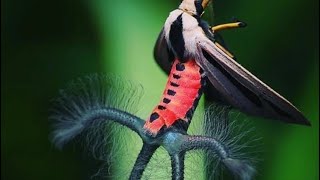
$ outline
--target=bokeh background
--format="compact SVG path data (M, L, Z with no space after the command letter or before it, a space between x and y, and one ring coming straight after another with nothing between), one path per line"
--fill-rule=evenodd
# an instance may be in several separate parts
M57 95L59 89L64 87L70 80L95 72L114 72L144 85L146 103L144 109L148 114L159 99L166 81L166 76L154 62L152 54L155 41L169 12L178 6L179 0L150 1L146 0L123 0L119 1L103 0L78 1L66 0L9 0L3 0L1 4L1 150L1 178L8 180L63 179L86 179L90 176L91 162L86 161L77 148L68 148L63 151L56 150L51 144L48 138L50 130L47 118L51 100ZM244 21L249 25L245 29L230 30L222 33L226 42L241 64L296 105L312 123L312 127L290 125L274 121L268 121L250 117L264 139L264 147L263 160L258 167L259 174L256 179L273 180L318 179L319 157L319 55L319 1L315 0L279 0L257 1L252 0L238 1L215 0L214 5L214 13L208 13L207 20L216 24L231 21L232 16Z

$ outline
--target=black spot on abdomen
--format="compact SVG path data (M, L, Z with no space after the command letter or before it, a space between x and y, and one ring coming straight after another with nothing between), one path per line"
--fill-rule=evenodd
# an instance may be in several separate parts
M167 98L165 98L164 97L163 102L167 104L171 102L171 100Z
M179 87L179 84L173 83L175 82L170 82L170 85L174 87Z
M180 63L177 63L176 66L176 70L179 71L184 71L185 69L185 68L184 64Z
M150 121L151 123L157 119L159 118L159 114L155 112L151 114L150 117Z
M173 78L176 79L180 79L182 77L176 74L173 74Z
M175 91L168 89L167 94L171 96L173 96L177 93Z
M158 105L158 109L161 110L165 110L167 108L161 105Z

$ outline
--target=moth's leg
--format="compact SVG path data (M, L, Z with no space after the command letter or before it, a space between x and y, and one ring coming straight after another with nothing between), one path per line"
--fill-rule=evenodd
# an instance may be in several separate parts
M230 52L226 49L220 44L218 42L214 42L215 45L225 53L231 58L233 59L235 56Z
M141 179L143 173L152 156L159 146L157 145L151 145L144 143L142 148L136 160L130 175L130 180L136 180Z
M227 29L237 28L246 27L246 23L239 21L238 22L228 23L214 26L210 28L213 33L216 32ZM234 55L225 48L220 44L218 42L214 42L217 46L220 49L228 55L229 57L234 58Z
M214 32L216 32L227 29L238 28L246 27L246 23L239 21L240 22L227 23L218 25L211 27L211 30Z
M181 152L176 154L170 155L171 157L172 175L172 180L183 180L184 178L184 164L185 152Z

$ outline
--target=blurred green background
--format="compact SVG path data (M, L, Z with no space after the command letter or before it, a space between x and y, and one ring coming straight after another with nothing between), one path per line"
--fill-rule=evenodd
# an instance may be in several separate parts
M180 1L176 0L151 1L145 0L124 0L120 1L102 0L80 1L64 0L47 1L35 0L3 0L1 4L1 126L1 178L9 180L40 179L86 179L92 174L92 162L84 161L85 157L73 145L62 152L57 150L48 141L49 127L47 119L51 100L56 96L59 89L64 87L70 80L95 72L113 72L143 84L145 91L144 111L148 114L159 99L166 81L166 76L155 63L152 55L153 47L159 32L169 12L177 7ZM263 137L264 145L263 161L259 165L257 179L272 180L318 179L319 157L319 91L319 7L319 0L304 0L235 1L215 0L214 5L214 14L207 16L209 21L217 24L230 21L233 16L248 23L248 28L223 32L224 39L241 64L296 105L312 123L312 127L296 126L273 121L253 120L254 124Z

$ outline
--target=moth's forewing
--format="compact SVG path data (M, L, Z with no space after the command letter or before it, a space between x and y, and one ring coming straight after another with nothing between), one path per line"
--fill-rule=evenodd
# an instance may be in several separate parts
M198 43L199 58L195 60L204 70L210 82L214 87L227 102L234 107L249 114L280 120L289 123L301 124L306 125L310 125L310 123L302 114L302 113L287 100L265 84L234 60L228 56L212 42L208 40Z

